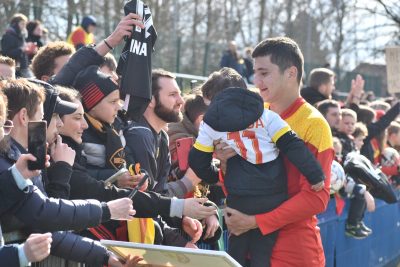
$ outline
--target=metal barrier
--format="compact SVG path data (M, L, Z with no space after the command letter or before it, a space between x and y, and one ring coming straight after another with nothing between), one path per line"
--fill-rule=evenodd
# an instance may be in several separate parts
M376 200L376 211L372 213L366 212L364 219L365 223L372 228L373 234L366 238L361 240L348 237L345 234L345 222L347 218L349 203L347 200L345 208L341 216L336 216L336 204L334 199L331 199L329 203L326 211L318 216L320 229L326 260L326 267L352 267L356 266L371 267L381 267L396 266L400 261L400 203L396 203L390 205L380 200ZM86 264L81 264L50 256L41 262L32 264L35 267L84 267ZM228 248L228 232L224 230L223 235L225 250ZM199 244L199 248L204 249L211 249L211 246L206 244Z
M380 200L376 200L376 211L372 213L366 212L364 219L365 223L372 228L373 232L370 236L364 239L359 240L345 236L345 222L347 218L349 203L347 200L345 208L341 216L337 216L335 211L336 205L334 198L330 200L327 211L318 216L321 234L326 260L326 267L348 267L361 266L366 267L395 266L399 263L400 251L400 203L396 203L390 205Z
M58 257L52 256L51 255L48 257L40 262L32 263L31 267L83 267L86 265L84 264L78 263L66 260Z

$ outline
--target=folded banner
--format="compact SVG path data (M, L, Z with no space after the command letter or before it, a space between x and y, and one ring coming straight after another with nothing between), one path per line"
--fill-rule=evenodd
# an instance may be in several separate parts
M121 93L121 98L126 100L124 107L129 119L137 120L142 115L151 99L152 94L151 91L151 57L156 39L157 39L157 34L153 24L152 16L149 7L140 0L131 0L124 7L125 14L134 13L138 14L142 17L145 28L143 29L134 25L131 38L128 38L124 47L118 63L117 73L122 76L120 89Z

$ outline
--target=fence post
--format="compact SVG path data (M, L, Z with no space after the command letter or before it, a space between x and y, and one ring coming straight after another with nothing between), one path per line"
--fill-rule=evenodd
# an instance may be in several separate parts
M181 37L178 37L177 42L177 46L176 63L176 72L179 73L180 73L180 64L181 50L180 52L181 48Z
M204 76L208 76L206 72L207 72L208 58L209 49L210 43L208 42L206 42L203 61L203 66L202 75Z

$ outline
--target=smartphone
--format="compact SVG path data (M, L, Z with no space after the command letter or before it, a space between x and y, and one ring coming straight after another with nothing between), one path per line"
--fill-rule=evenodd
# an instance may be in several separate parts
M47 150L46 152L46 135L47 125L46 121L29 121L28 124L28 152L36 157L37 161L28 161L28 170L41 170L45 168Z
M192 137L185 137L187 138L176 139L177 156L179 167L179 169L182 171L186 171L188 168L188 160L190 149L192 148L193 144L194 141Z

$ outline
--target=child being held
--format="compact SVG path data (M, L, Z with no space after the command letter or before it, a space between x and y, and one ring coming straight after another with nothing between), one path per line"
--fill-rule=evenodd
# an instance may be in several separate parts
M262 98L258 94L245 89L236 87L224 89L213 98L200 126L199 135L190 153L189 160L189 165L197 175L207 183L216 183L219 179L218 171L212 164L212 157L214 149L213 141L221 139L236 151L237 155L228 160L224 183L228 194L226 204L230 207L250 215L260 214L274 209L287 199L287 182L284 162L279 152L285 155L301 172L312 186L313 190L320 191L324 186L324 180L325 176L319 163L301 139L297 137L286 122L277 114L265 108ZM230 235L229 240L229 254L241 264L245 264L246 256L250 255L252 266L269 266L270 256L277 236L277 232L263 236L258 227L239 236Z

